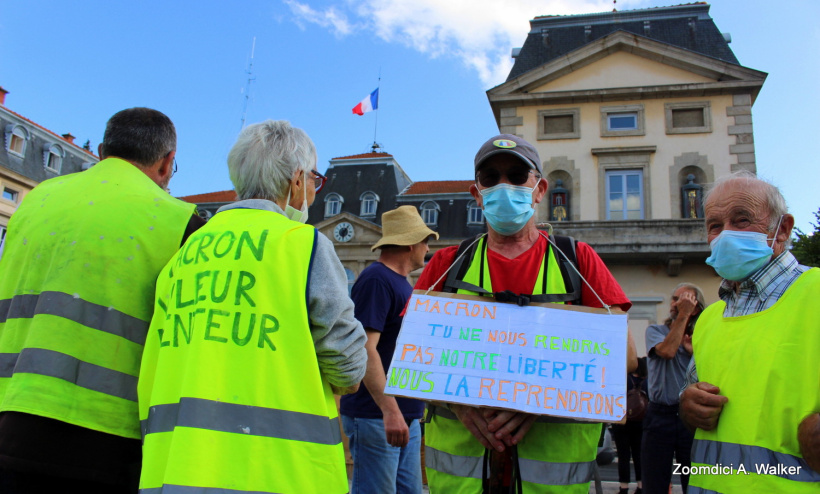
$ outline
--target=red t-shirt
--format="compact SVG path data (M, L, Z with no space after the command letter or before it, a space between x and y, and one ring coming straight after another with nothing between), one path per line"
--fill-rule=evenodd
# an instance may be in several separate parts
M534 246L514 259L509 259L487 248L490 275L494 291L509 290L517 294L531 294L533 290L548 243L541 235ZM586 243L578 241L576 251L579 271L606 304L612 306L618 306L626 312L632 305L619 285L595 251ZM443 291L445 278L444 274L454 261L458 246L451 246L437 251L424 269L414 289L426 290L432 286L432 291ZM581 305L600 308L602 304L586 284L582 282Z

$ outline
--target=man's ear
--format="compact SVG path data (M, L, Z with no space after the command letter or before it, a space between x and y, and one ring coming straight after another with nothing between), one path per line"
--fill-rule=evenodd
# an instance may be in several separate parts
M170 152L164 157L159 161L160 164L157 170L157 173L161 181L166 182L170 179L173 172L173 166L175 155L175 150Z
M534 203L537 204L541 202L546 194L547 193L549 184L546 178L541 178L541 179L536 186L533 196L534 198Z
M791 234L792 230L794 226L794 219L793 215L789 214L785 214L780 224L779 230L776 233L776 241L781 243L785 243L789 238Z
M469 189L470 194L471 194L476 201L478 207L482 209L483 209L483 198L479 192L477 187L476 184L472 184Z

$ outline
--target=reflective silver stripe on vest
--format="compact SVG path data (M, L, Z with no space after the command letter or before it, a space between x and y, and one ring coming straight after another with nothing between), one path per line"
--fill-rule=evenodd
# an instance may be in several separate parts
M341 433L338 417L333 419L323 416L299 412L221 402L195 398L182 398L179 403L156 405L149 408L148 418L140 422L143 438L149 434L173 431L175 427L186 427L233 433L241 433L251 435L309 442L318 444L335 445L341 443Z
M14 367L16 364L19 354L15 353L0 353L0 378L7 378L12 376L14 371Z
M149 322L144 321L114 309L86 301L78 297L66 293L50 291L39 294L25 295L18 295L10 299L0 300L0 323L16 318L31 318L37 315L44 314L58 316L76 322L85 326L118 336L138 344L144 345L149 326Z
M241 493L246 494L277 494L267 491L243 491L231 489L218 488L200 487L176 485L167 485L166 483L163 487L140 489L139 493L142 494L237 494Z
M772 466L778 469L773 474L784 479L801 482L820 482L820 473L813 471L804 459L786 453L778 452L762 447L708 440L696 439L693 444L692 463L700 463L710 465L731 465L734 469L742 463L749 473L757 473L758 465ZM793 475L787 472L794 471Z
M518 458L522 481L544 485L570 485L588 483L592 478L594 470L594 461L575 463L565 463L547 462L522 458ZM478 457L454 455L425 445L425 465L436 471L464 478L482 479L483 471L483 457Z
M431 447L425 444L425 465L429 468L444 473L464 478L482 479L483 471L483 456L477 457L453 455Z
M594 461L586 462L566 463L549 462L520 458L518 460L522 481L544 485L571 485L585 483L589 483L593 476L594 470Z
M592 479L594 472L594 461L584 462L549 462L523 458L519 457L518 461L522 480L526 482L548 485L570 485L587 483ZM460 456L433 449L428 444L425 448L426 466L438 471L461 477L482 479L483 471L483 457ZM458 420L452 411L444 407L427 404L432 413L442 418L453 420ZM556 417L540 416L537 422L579 422L571 419L566 420Z
M50 350L34 348L26 348L19 354L0 354L0 367L3 373L0 377L10 377L14 374L23 373L37 374L61 379L78 386L84 388L131 401L137 402L137 377L83 361L69 355ZM12 372L6 373L10 367Z

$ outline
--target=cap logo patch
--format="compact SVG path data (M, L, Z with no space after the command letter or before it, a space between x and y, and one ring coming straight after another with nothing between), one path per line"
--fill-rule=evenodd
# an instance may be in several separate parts
M511 149L516 147L517 143L511 140L501 139L494 140L492 144L496 147L506 149Z

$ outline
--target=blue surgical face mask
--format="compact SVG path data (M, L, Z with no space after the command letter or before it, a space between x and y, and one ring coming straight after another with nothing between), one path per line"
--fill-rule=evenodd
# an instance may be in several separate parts
M527 223L534 213L532 194L535 188L505 184L499 184L478 192L482 195L483 201L485 218L494 231L502 235L508 236L519 232Z
M773 249L769 246L768 241L774 242L776 238L767 238L766 234L760 232L723 230L710 244L712 253L705 263L712 266L721 277L733 281L743 281L752 275L767 264L773 255ZM781 217L775 232L779 231Z

